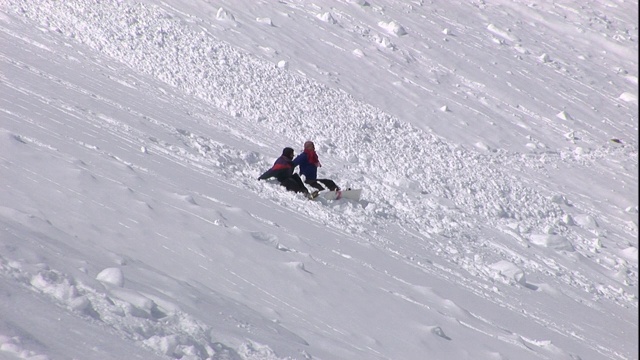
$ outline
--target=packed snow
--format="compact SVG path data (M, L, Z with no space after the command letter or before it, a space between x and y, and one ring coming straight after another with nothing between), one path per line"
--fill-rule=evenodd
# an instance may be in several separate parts
M638 1L402 1L394 0L272 1L0 0L0 359L223 359L246 360L307 359L638 359ZM318 175L363 192L360 200L309 200L270 181L256 180L289 145L299 153L305 140L314 140L321 162Z

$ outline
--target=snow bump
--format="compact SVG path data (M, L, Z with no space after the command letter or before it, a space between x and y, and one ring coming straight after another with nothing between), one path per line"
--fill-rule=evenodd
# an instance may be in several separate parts
M125 280L123 272L120 268L106 268L99 273L96 277L97 280L102 282L108 284L114 285L118 287L123 287Z
M569 240L564 237L559 235L549 234L531 234L530 239L531 243L543 247L561 251L567 251L572 252L576 250Z
M382 21L377 24L382 28L385 29L387 32L396 36L402 36L407 34L407 33L403 26L398 23L394 21L386 22Z
M628 92L624 92L618 97L622 100L626 102L638 102L638 95Z
M225 9L223 8L219 8L216 14L216 19L220 21L230 21L235 22L235 18L233 14Z

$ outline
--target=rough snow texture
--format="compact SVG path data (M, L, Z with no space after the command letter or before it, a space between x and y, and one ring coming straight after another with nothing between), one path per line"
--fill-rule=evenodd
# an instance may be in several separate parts
M194 4L188 1L2 1L0 16L0 114L0 290L0 355L33 359L84 358L101 359L124 358L236 359L425 359L591 359L638 358L638 215L637 4L489 2L426 4L421 1L340 1L326 7L303 1L279 2L257 8L249 0ZM299 149L308 138L314 140L322 162L319 175L364 190L361 201L309 201L271 183L256 180L286 145Z

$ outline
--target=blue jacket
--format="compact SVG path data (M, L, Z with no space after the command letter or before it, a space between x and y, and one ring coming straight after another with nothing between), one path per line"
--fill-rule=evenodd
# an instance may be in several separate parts
M302 151L293 161L293 167L300 166L300 174L305 176L305 181L313 180L317 180L317 166L310 162L306 153Z

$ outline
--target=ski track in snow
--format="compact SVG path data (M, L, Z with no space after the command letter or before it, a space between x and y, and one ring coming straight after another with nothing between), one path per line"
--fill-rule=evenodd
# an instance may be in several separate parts
M48 34L52 44L38 44L22 38L5 23L0 30L3 41L24 44L25 60L12 59L0 53L2 65L51 84L65 92L87 97L114 109L114 114L96 114L51 93L32 93L27 84L3 77L3 85L15 92L27 93L32 101L49 105L68 120L62 127L83 129L84 139L54 132L61 126L53 123L50 128L20 114L20 104L0 104L3 117L24 124L25 132L45 134L68 146L81 146L101 157L110 157L123 166L152 176L157 169L144 167L127 152L148 153L196 171L212 183L225 183L248 195L304 215L318 224L352 236L364 246L373 245L435 277L458 283L479 296L513 310L564 335L578 337L587 345L593 340L533 309L516 308L516 293L496 292L491 284L499 281L531 292L550 284L527 282L527 276L563 282L576 293L576 301L603 299L617 306L637 308L637 297L622 288L602 286L610 271L624 274L622 282L637 289L637 260L629 262L603 248L594 249L593 239L602 230L590 220L588 210L563 198L562 194L546 194L533 189L526 179L508 175L500 169L507 166L523 172L539 170L540 164L567 162L585 166L611 156L629 157L627 148L600 149L583 156L563 151L525 155L502 152L483 154L453 145L356 99L344 92L330 88L244 53L162 9L141 3L80 1L64 2L35 0L28 3L8 1L6 12ZM178 308L168 315L160 310L172 307L151 296L108 285L102 291L54 269L22 268L26 265L5 257L0 258L1 274L52 297L66 307L100 321L122 335L168 356L189 355L205 358L207 354L234 353L244 359L277 359L272 350L250 342L235 350L209 340L209 328ZM267 150L301 142L309 138L316 142L322 161L328 165L319 171L342 184L365 188L362 202L306 202L268 183L254 180L277 156ZM41 51L63 68L69 53L51 46L62 39L88 47L124 65L122 69L105 68L93 81L94 88L85 88L31 66L26 58ZM148 92L166 100L174 116L185 118L183 128L177 128L148 113L137 112L132 103L122 105L100 90L100 82L119 83L123 89L147 87ZM3 132L3 140L38 147L62 162L68 162L104 180L126 187L128 182L93 172L90 165L66 156L66 150L27 135ZM135 79L127 69L160 81L182 96L198 98L198 109L141 78ZM452 315L478 332L493 323L475 314ZM63 191L74 191L72 186L58 183L34 173L29 176ZM208 136L190 130L190 122L216 126ZM528 347L537 342L514 334L503 341ZM119 141L119 149L100 143L103 130ZM593 348L608 356L616 357L616 351L594 341ZM631 238L637 227L611 234L611 238ZM260 235L257 239L284 251L296 252ZM22 351L13 339L0 339L4 348ZM139 198L154 199L142 185L134 190ZM187 202L195 203L208 194L184 195ZM394 282L405 281L380 269L374 269ZM5 169L21 167L2 155ZM606 261L596 265L592 259L596 249ZM100 68L100 59L84 57L80 62L91 62ZM507 34L492 26L489 31L503 39ZM327 266L339 269L341 265L317 258ZM224 217L205 221L225 226ZM506 233L517 246L500 241ZM378 225L375 232L366 227L372 220ZM259 137L263 133L274 133L272 140ZM612 217L610 227L617 227L620 221ZM441 328L429 330L446 338ZM225 144L214 139L221 137L229 138ZM369 267L364 259L351 259ZM410 238L415 241L393 241L398 238ZM410 296L392 293L413 302ZM238 273L229 276L244 281ZM299 263L291 266L307 271ZM419 254L433 254L432 260Z

